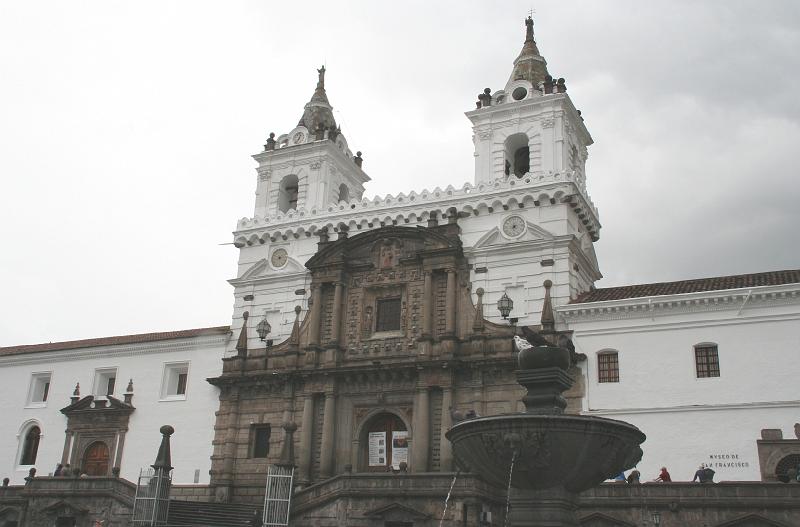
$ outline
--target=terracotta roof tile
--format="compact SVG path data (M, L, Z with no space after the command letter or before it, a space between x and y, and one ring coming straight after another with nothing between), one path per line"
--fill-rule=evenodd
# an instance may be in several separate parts
M230 332L230 326L217 326L219 327L202 328L163 332L94 338L79 340L4 347L0 347L0 356L51 351L129 344L143 343L167 340L195 337L209 335L221 335Z
M569 303L573 304L617 300L632 298L690 293L787 284L800 283L800 270L784 270L778 271L697 279L672 282L665 282L595 289L582 294Z

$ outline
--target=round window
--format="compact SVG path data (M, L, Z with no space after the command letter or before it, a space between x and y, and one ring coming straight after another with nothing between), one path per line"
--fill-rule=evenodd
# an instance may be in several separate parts
M524 87L517 87L517 88L513 90L512 95L513 99L518 101L524 99L527 95L527 89Z

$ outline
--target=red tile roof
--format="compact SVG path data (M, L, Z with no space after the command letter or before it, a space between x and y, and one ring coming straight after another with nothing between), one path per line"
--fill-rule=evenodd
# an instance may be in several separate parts
M29 353L106 346L142 343L202 336L209 335L221 335L230 332L230 326L219 326L215 327L192 329L155 333L151 333L106 337L69 341L5 347L0 347L0 356Z
M666 282L594 289L582 294L570 302L570 304L586 303L644 297L711 291L800 283L800 270L783 270L768 272L697 279L672 282Z

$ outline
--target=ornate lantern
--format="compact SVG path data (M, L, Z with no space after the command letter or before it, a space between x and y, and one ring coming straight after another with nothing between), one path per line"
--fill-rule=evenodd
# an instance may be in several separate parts
M257 325L256 330L259 337L261 341L265 341L266 337L271 331L271 327L267 320L266 315Z
M496 306L505 320L513 309L513 301L505 292L499 300Z

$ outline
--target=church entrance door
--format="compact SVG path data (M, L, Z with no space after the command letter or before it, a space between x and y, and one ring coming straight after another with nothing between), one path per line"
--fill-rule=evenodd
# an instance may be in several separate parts
M86 450L84 458L84 470L87 475L92 476L107 476L109 465L109 450L105 443L98 441L91 444Z
M387 471L391 468L398 469L401 462L408 462L408 444L407 440L408 432L406 427L402 420L393 414L385 413L376 416L371 420L366 429L366 467L368 471Z

